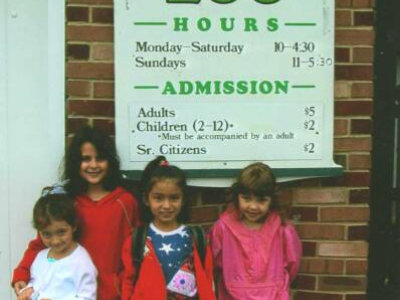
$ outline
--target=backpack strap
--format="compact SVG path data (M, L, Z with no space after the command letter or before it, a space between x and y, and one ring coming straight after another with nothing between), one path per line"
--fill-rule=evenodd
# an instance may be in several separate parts
M205 233L202 227L200 226L194 225L190 225L188 226L191 231L197 250L203 266L204 266L205 257L206 253L206 249L207 243Z
M146 243L148 229L147 225L143 225L135 228L132 234L132 243L131 248L133 261L133 265L135 269L134 282L136 282L138 278L142 261L143 260L145 243Z

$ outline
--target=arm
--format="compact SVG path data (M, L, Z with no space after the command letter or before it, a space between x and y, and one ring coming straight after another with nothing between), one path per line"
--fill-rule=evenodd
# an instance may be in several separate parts
M93 265L92 267L85 272L80 275L78 289L76 296L73 300L96 300L97 296L97 272Z
M24 254L23 258L13 272L12 285L17 295L21 288L23 288L30 279L30 268L35 258L39 251L45 248L45 247L38 235L34 240L30 241L27 249Z
M213 262L216 269L220 269L222 266L222 240L223 234L221 226L219 221L217 221L212 228L210 232L210 241L213 259Z
M124 243L122 251L123 272L122 275L122 295L121 299L124 300L130 300L133 294L134 290L135 268L134 270L133 261L131 248L132 244L132 240L131 236L129 236Z
M217 221L212 228L210 232L210 241L213 259L214 269L213 277L214 279L214 285L215 293L218 297L219 295L219 288L220 282L222 279L221 275L222 259L222 238L223 234L220 222Z
M284 229L284 247L286 262L286 268L288 272L291 282L295 278L298 272L299 267L302 254L302 247L301 242L298 236L296 231L292 225L288 223Z

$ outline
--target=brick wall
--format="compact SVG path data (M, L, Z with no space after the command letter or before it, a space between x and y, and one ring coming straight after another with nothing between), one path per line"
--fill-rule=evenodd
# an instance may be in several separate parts
M367 243L369 212L368 204L369 198L372 99L373 95L373 65L374 21L373 0L336 0L335 97L335 132L334 143L335 161L344 166L345 174L339 178L312 179L291 183L282 187L283 195L293 202L292 217L303 242L304 254L299 275L293 286L295 300L365 300L367 257ZM71 134L78 128L88 122L103 129L111 134L114 134L113 9L112 0L67 0L67 23L66 27L67 45L67 133ZM209 225L216 219L225 206L223 189L201 188L192 190L196 197L193 206L193 222Z

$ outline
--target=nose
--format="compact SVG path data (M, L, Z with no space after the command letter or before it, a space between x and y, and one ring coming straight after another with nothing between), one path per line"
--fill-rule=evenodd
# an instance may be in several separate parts
M59 245L61 241L61 239L57 237L52 237L50 243L51 247L54 247Z
M97 160L95 159L91 159L89 163L89 166L93 168L97 167Z
M163 207L167 209L171 207L171 203L169 199L165 199L165 201L163 201Z
M252 209L257 209L257 199L253 198L252 198L249 204L249 207Z

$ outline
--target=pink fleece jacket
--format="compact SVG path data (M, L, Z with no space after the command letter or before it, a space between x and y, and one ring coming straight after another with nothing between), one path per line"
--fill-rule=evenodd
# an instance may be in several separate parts
M271 213L260 229L249 229L239 220L236 210L229 210L221 215L220 219L214 225L211 232L211 241L215 267L219 270L218 291L220 300L290 300L289 289L290 283L297 274L302 252L301 242L293 226L287 222L283 225L278 213Z

